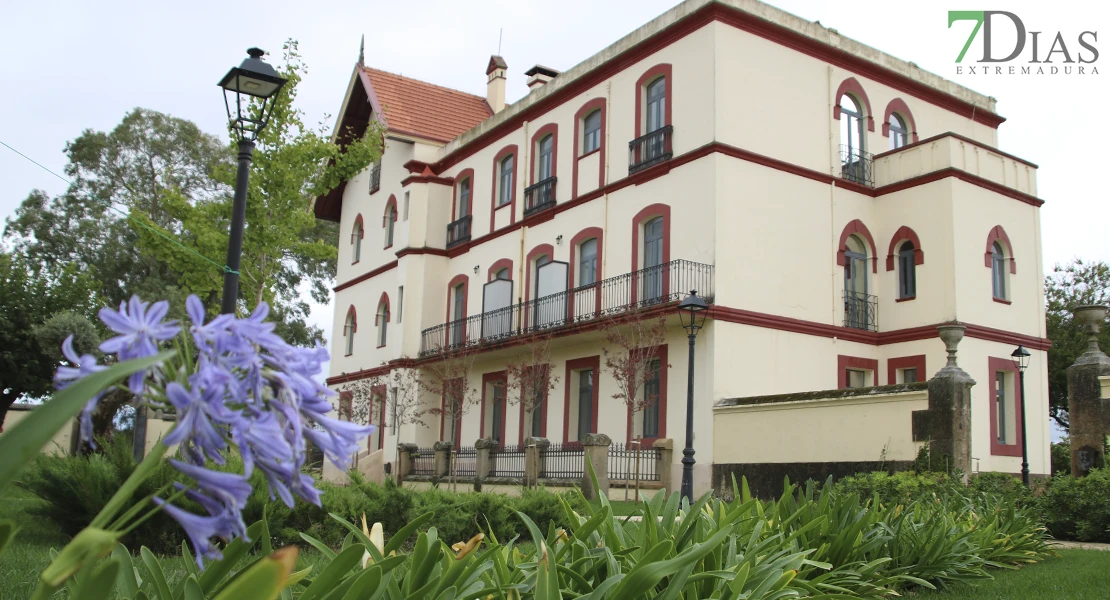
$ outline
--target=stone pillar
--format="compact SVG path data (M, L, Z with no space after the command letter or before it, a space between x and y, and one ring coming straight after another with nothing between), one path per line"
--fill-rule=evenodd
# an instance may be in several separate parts
M478 439L475 443L476 454L475 477L475 481L474 485L475 491L481 491L482 483L488 476L492 466L490 452L492 448L496 447L496 442L489 439Z
M581 487L583 494L587 500L595 500L603 495L607 496L610 489L608 471L608 452L612 442L606 434L590 433L581 442L584 449L584 457L585 461L583 478ZM589 470L590 465L597 480L597 488L595 489Z
M1092 468L1100 468L1106 465L1105 448L1106 436L1110 429L1110 400L1102 399L1099 377L1110 376L1110 358L1100 350L1098 343L1099 334L1107 315L1107 306L1078 306L1073 312L1088 337L1088 350L1077 359L1067 370L1068 396L1068 407L1070 423L1071 459L1071 472L1075 477L1086 476Z
M656 471L659 477L659 480L666 490L671 490L673 481L672 480L673 440L669 438L659 438L653 444L652 448L658 451L657 458Z
M433 466L433 477L443 477L450 475L451 454L453 447L450 442L442 441L437 441L433 446L435 454Z
M413 443L399 443L397 446L398 452L396 476L396 483L401 484L407 476L412 473L414 466L414 460L413 456L418 450L418 446Z
M914 412L912 418L913 441L929 441L930 470L962 471L965 482L971 470L971 388L977 383L957 365L957 347L964 335L965 327L955 322L937 327L948 354L947 364L928 381L928 409Z
M525 487L532 487L537 485L545 470L543 462L550 443L546 438L538 438L529 437L525 439Z

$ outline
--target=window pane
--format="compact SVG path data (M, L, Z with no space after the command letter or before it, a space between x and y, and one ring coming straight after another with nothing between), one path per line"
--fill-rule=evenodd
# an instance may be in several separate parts
M866 387L866 377L867 373L866 371L851 369L847 369L846 372L847 388L859 388Z
M1009 443L1006 428L1006 372L996 372L995 383L996 386L995 391L996 413L997 421L996 420L997 442L1004 444Z
M459 185L458 204L456 215L460 219L469 215L470 182L470 180L466 179Z
M537 159L537 181L542 181L552 176L552 158L553 136L548 134L539 144Z
M581 252L579 285L589 285L595 283L597 280L596 266L597 262L597 239L595 238L584 242L581 246Z
M499 199L499 206L507 204L511 201L513 188L513 161L514 157L510 155L504 159L501 164Z
M660 365L658 360L652 362L650 374L644 384L644 400L647 404L643 411L642 426L642 436L647 438L658 437L659 433L659 424L660 408L659 404L660 386Z
M578 441L583 440L586 435L591 432L592 420L594 375L593 370L584 370L579 373L579 384L578 429Z
M510 279L509 272L508 268L503 268L497 271L494 278L497 280L506 280Z
M903 370L903 383L914 383L918 381L916 368L908 368Z
M587 115L584 121L583 153L591 152L599 148L600 144L601 111L597 110Z
M646 132L650 133L667 125L665 121L666 89L666 83L665 78L659 78L648 87L647 94L647 99Z

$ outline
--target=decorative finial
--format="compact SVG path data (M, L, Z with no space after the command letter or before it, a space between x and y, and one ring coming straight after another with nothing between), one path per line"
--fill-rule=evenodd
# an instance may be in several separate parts
M957 349L959 342L963 339L966 327L956 322L951 322L937 327L940 337L945 345L947 353L947 363L946 367L958 368L957 361Z
M1082 305L1073 309L1073 313L1080 324L1083 331L1088 336L1088 352L1100 353L1099 342L1099 335L1102 325L1106 319L1108 311L1108 307L1104 305Z
M249 57L259 59L265 55L265 51L256 47L252 47L247 50Z
M358 62L360 66L364 66L364 49L365 35L363 34L360 41L360 50L359 55Z

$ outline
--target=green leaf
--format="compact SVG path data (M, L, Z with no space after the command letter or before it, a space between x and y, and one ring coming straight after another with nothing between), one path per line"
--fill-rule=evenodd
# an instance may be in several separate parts
M254 546L254 542L247 542L242 538L236 538L222 552L223 558L208 564L203 574L199 577L198 581L203 591L209 596L216 591L218 586L237 564L241 558L247 554L250 548ZM260 521L248 526L246 538L252 540L258 540L263 525Z
M140 551L141 558L151 576L154 588L157 592L158 596L158 600L173 600L172 594L162 569L155 555L144 545Z
M109 554L118 543L118 533L89 527L82 531L54 557L51 563L42 573L40 578L44 585L56 589L81 570L85 565Z
M119 560L111 559L97 566L88 576L84 577L78 586L74 596L78 600L107 600L115 595L117 576L121 566Z
M296 547L286 547L271 555L257 561L233 578L221 592L213 600L274 600L281 593L296 562L298 551Z
M311 600L318 597L322 597L325 592L329 591L339 583L347 574L353 568L360 563L365 550L364 546L360 544L355 544L342 551L332 560L328 564L301 595L299 600Z
M12 520L4 520L0 522L0 554L2 554L5 548L14 538L18 530L18 528Z
M112 558L120 562L120 567L117 578L117 586L119 590L121 598L126 599L136 598L140 585L136 571L130 554L126 547L121 543L116 546L112 553Z
M428 512L416 518L397 531L384 546L382 554L388 556L391 552L400 550L405 541L415 532L434 517L434 512Z
M0 436L0 456L5 457L0 463L0 494L4 491L28 462L38 455L42 448L99 392L133 373L153 366L174 356L175 352L167 351L153 356L121 362L100 372L91 374L54 393L47 410L35 410Z
M336 557L336 553L329 547L321 541L313 537L301 532L299 536L323 554L327 559L332 560Z
M382 576L382 572L380 568L376 567L372 567L365 570L354 578L354 582L348 590L346 594L343 595L342 600L362 600L370 596L371 592L377 589L381 582Z
M199 584L197 579L194 575L190 575L185 579L183 599L185 600L205 600L204 593Z

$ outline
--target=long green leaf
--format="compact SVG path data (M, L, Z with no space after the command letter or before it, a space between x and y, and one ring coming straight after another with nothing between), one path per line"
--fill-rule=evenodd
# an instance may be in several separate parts
M434 512L428 512L416 518L397 531L384 546L382 554L388 556L391 552L399 550L407 539L417 530L434 517Z
M341 552L330 562L301 595L299 600L310 600L322 596L324 592L328 592L340 582L352 568L359 564L365 551L365 547L361 544L354 544Z
M117 586L119 590L121 598L125 600L135 598L138 593L140 585L130 553L122 543L117 545L112 554L113 559L119 561L121 566L117 578Z
M247 528L247 538L253 541L248 542L242 538L238 538L231 542L222 552L223 558L208 564L203 574L198 578L198 582L205 594L210 596L217 590L219 585L237 564L242 557L246 555L258 539L263 527L262 521L258 521Z
M146 546L143 546L140 551L141 558L151 576L154 588L158 595L158 600L173 600L172 594L165 577L165 575L156 557Z
M119 560L113 559L98 565L86 578L85 576L78 586L74 598L81 600L107 600L115 595L115 582L121 566Z

